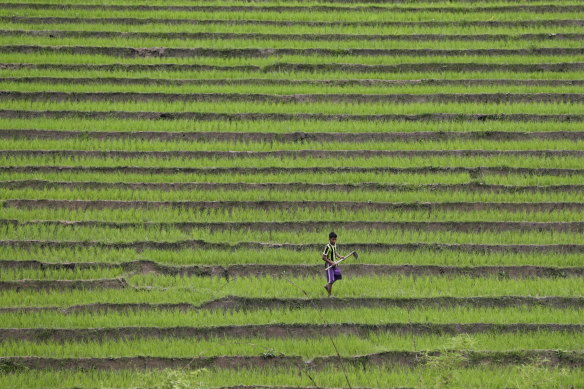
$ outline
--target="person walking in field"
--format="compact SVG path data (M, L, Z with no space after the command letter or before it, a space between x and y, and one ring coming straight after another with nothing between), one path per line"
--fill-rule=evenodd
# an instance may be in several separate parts
M337 249L336 245L337 235L335 232L329 232L329 242L326 246L322 254L322 260L325 261L325 268L329 268L326 271L327 284L323 287L327 290L329 298L331 296L333 283L338 280L342 280L342 275L340 270L338 266L335 262L337 258L341 260L345 258L337 253Z

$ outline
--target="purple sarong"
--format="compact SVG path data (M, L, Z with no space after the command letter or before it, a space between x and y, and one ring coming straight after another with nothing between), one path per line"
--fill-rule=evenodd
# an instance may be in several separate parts
M342 275L340 270L338 266L334 267L327 270L326 271L327 283L332 284L336 281L342 279Z

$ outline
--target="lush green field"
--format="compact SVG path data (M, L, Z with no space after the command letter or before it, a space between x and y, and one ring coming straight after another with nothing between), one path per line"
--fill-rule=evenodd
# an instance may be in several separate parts
M0 372L0 388L132 388L185 389L229 387L368 388L584 388L584 87L584 7L580 1L442 0L154 0L0 0ZM339 254L359 251L342 265L343 276L327 299L321 253L332 229L339 235Z
M95 247L48 248L32 246L23 248L2 247L0 253L1 260L36 260L40 258L47 262L67 263L72 262L94 262L98 256L101 262L118 263L140 260L149 260L168 265L218 265L225 266L241 264L264 264L275 265L290 264L297 265L314 264L314 253L310 251L276 250L257 250L241 249L237 251L205 249L193 250L153 249ZM367 264L399 265L403 264L422 265L466 266L498 266L529 265L563 267L574 267L581 266L583 258L581 253L567 253L560 255L554 252L546 253L531 252L527 253L478 253L473 255L463 252L444 249L439 252L421 249L413 251L385 250L368 253Z

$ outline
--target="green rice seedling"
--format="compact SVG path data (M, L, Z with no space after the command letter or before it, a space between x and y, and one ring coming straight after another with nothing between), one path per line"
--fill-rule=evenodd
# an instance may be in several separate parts
M135 93L172 93L185 94L194 93L265 94L282 95L305 94L348 94L369 95L392 94L468 94L477 93L477 85L453 85L443 86L423 84L419 85L329 85L308 84L304 85L266 85L261 83L248 85L216 85L212 83L199 85L170 85L128 84L111 82L101 83L89 83L49 82L26 83L10 80L12 81L0 81L0 90L7 91L32 92L100 93L128 92ZM509 93L523 94L528 93L584 93L584 85L497 85L480 85L480 94ZM576 123L562 123L563 126L572 125ZM412 127L417 124L407 123Z
M379 324L390 323L500 323L538 323L581 324L582 309L553 309L536 306L535 307L495 308L471 308L465 307L445 308L395 308L373 309L369 308L327 309L322 310L308 309L289 309L243 311L183 311L155 310L99 313L73 313L65 315L53 311L29 313L13 312L0 314L2 328L109 328L129 326L161 326L165 327L184 326L198 327L258 325L265 324L323 324L323 317L327 318L327 323ZM159 302L157 291L147 291L142 302ZM3 302L6 294L2 292ZM148 292L154 299L150 300Z
M74 172L52 173L0 173L0 181L41 180L56 182L141 182L159 183L218 182L229 183L272 183L276 182L285 183L291 183L300 182L318 184L326 184L382 183L396 185L424 185L436 183L450 184L470 183L470 173L406 174L366 173L315 173L245 174L227 174L223 175L211 174L172 174L168 175L115 173L78 173ZM571 177L558 177L548 178L549 185L553 184L555 180L563 182L570 179L572 184L579 180L584 180L584 175L577 178Z
M112 101L33 101L14 99L0 101L0 108L8 110L66 111L105 111L109 110L118 111L143 112L190 112L213 113L280 113L295 114L300 113L329 114L383 115L389 112L393 115L400 115L426 113L470 114L474 113L489 114L512 114L516 113L533 114L582 114L584 110L584 104L558 103L507 103L503 104L491 103L412 103L400 104L378 103L325 103L321 102L305 103L279 103L246 101L242 102L183 102L161 101L145 101L141 102L127 101L120 102Z
M0 173L0 180L7 181L40 180L55 182L97 182L112 183L116 182L135 183L203 183L209 182L222 183L301 183L324 184L347 184L374 183L394 185L463 184L473 182L479 182L490 185L527 186L584 185L584 175L570 175L562 176L525 174L521 175L515 174L503 175L497 174L485 175L480 179L471 178L469 172L457 173L453 172L420 174L372 172L365 173L357 172L307 173L293 173L289 172L253 174L179 174L134 174L121 171L104 173L98 172L68 172Z
M453 167L482 167L527 168L538 169L544 166L548 168L573 169L581 169L584 158L579 156L551 155L534 156L526 155L519 156L509 155L477 156L394 156L388 157L368 156L337 158L332 155L328 158L306 157L301 158L287 157L261 157L243 156L239 158L222 158L218 157L198 158L179 157L170 155L166 157L142 156L116 157L115 155L102 157L84 156L70 156L65 153L50 155L39 153L34 156L8 155L0 155L0 163L4 166L72 166L95 167L117 167L134 166L138 167L205 168L227 168L231 167L252 168L278 167L283 168L313 167L326 168L343 168L359 166L372 168Z
M151 285L147 288L141 287L121 290L113 289L79 289L63 291L34 290L2 291L2 307L18 307L51 306L68 307L73 305L102 303L121 304L147 303L154 304L169 304L188 303L196 306L209 301L234 295L249 298L307 298L296 289L269 295L266 291L263 295L240 289L245 285L258 285L253 278L244 278L235 286L226 280L210 279L193 279L179 280L176 285L165 287L159 285L167 285L173 280L167 277L154 281L142 280L140 285ZM538 286L540 280L522 281L516 286L517 280L498 280L492 277L487 279L466 279L458 280L453 277L393 277L382 282L382 285L395 287L396 291L382 291L363 295L357 292L355 286L343 285L338 287L339 296L346 298L429 298L447 295L453 297L471 297L525 296L532 292L535 296L545 296L552 294L567 297L582 296L576 279L571 279L564 285L558 280L547 280ZM319 276L308 279L292 279L309 290L309 298L322 298L321 290L323 282ZM282 281L278 279L261 278L259 283L270 291L277 290L276 284L282 286ZM365 277L349 277L349 283L361 282L373 286L374 279ZM397 283L401 280L408 286L414 285L411 291L403 290ZM442 290L436 291L427 283L437 281ZM192 287L185 286L201 281L200 286ZM137 285L135 280L130 280L133 285ZM259 307L249 311L259 311ZM447 285L452 280L454 285ZM484 292L479 287L487 288ZM344 320L340 315L338 320ZM467 292L466 287L472 288ZM497 291L497 287L504 288ZM392 318L388 316L389 323ZM420 307L421 312L425 307Z
M348 270L349 281L335 288L335 296L340 297L364 297L390 298L457 296L503 296L507 295L538 296L565 296L576 297L584 295L584 286L579 278L559 278L503 279L496 277L483 277L479 278L462 276L453 277L417 276L351 276ZM302 291L289 285L282 288L283 281L279 278L267 277L242 277L231 280L227 285L224 278L206 277L188 277L147 274L133 276L127 280L133 286L161 288L191 288L195 291L199 289L217 290L221 289L221 294L242 296L256 298L301 298L305 296ZM317 277L295 278L293 274L283 271L282 275L308 293L306 297L315 298L323 296L322 289L324 272Z
M78 172L67 171L63 172L20 172L16 173L8 172L0 172L0 181L40 180L52 182L58 182L149 183L204 183L208 182L221 183L301 183L324 184L346 184L375 183L393 185L463 184L473 182L479 182L491 185L526 186L584 185L584 175L577 175L555 176L550 175L514 174L502 175L498 174L484 175L479 179L471 178L470 174L465 172L459 173L454 172L418 174L375 172L358 172L300 173L286 172L254 174L200 174L196 173L150 174L135 174L122 171L118 172Z
M148 356L184 358L197 356L208 357L230 355L237 356L242 355L253 356L272 351L277 355L300 356L307 360L320 356L331 356L336 354L329 337L293 338L237 338L218 338L207 340L172 338L150 339L132 339L77 342L73 341L57 342L52 341L38 342L7 340L0 343L0 351L3 356L32 356L56 358L94 358ZM572 333L539 331L534 333L484 333L471 335L474 342L468 349L481 350L503 351L533 349L547 349L578 350L584 339L584 333ZM411 351L436 350L449 341L449 336L439 335L401 335L393 333L383 333L360 337L352 335L334 336L334 341L341 355L360 355L399 350Z
M165 132L255 132L284 133L297 131L310 132L371 133L386 132L473 132L500 131L527 132L570 131L584 131L584 122L535 122L531 121L510 123L499 121L471 122L446 121L438 122L434 121L422 122L394 121L358 121L330 122L315 120L276 121L270 120L226 121L221 120L205 121L179 120L159 121L141 120L65 118L57 119L46 118L4 119L0 118L0 129L34 129L68 131L87 131L91 132L106 131L134 132L142 131Z
M216 12L172 10L161 7L148 10L139 10L93 9L88 10L76 9L75 16L81 18L124 18L128 17L145 18L215 20L264 20L287 21L359 22L422 21L472 21L491 20L494 15L492 11L474 10L470 7L461 12L445 12L442 6L438 11L416 12L412 18L412 13L404 12L395 12L395 8L384 12L358 12L354 10L347 12L340 9L335 12L329 11L303 11L299 9L295 12L280 12L254 11L253 7L245 11L232 12L216 10ZM581 19L584 12L574 12L558 10L557 12L530 12L524 11L496 13L496 19L500 21ZM8 9L0 10L0 16L36 16L71 17L71 9L44 9L40 7L36 9L32 8Z
M578 185L583 182L583 177L571 176L551 176L523 175L512 174L508 175L485 175L480 181L486 184L507 185L536 185L540 186L551 185Z
M304 264L320 265L319 258L315 259L314 252L309 250L299 251L281 249L277 250L264 249L262 250L240 249L236 251L204 249L194 250L144 250L92 247L51 248L41 247L19 248L3 246L0 250L0 260L41 260L45 262L82 262L118 263L140 260L148 260L163 264L178 266L193 265L215 265L228 267L234 264ZM401 265L406 264L417 265L466 266L544 266L563 267L584 266L584 255L579 253L567 253L560 256L556 253L539 253L535 252L525 253L470 253L448 250L437 251L425 249L420 249L407 252L396 250L377 251L368 253L360 261L366 264L391 265Z
M584 141L564 140L550 140L532 139L521 141L472 140L420 141L370 142L322 142L308 141L304 143L276 142L242 142L216 141L200 142L123 139L88 139L83 137L70 139L9 139L3 140L3 150L44 150L127 151L244 151L266 152L286 150L290 151L311 150L371 150L401 150L405 151L450 150L487 150L491 151L540 150L581 150L584 146Z
M365 26L352 24L309 25L305 24L272 25L259 23L238 25L239 24L188 24L188 20L175 19L171 22L160 20L153 20L136 25L128 23L121 19L115 23L109 18L96 23L81 19L72 21L65 19L48 24L37 20L4 21L2 29L9 30L64 31L101 31L124 32L169 33L228 33L251 34L343 34L366 35L402 35L417 34L468 35L505 34L514 37L524 34L538 34L555 33L570 34L581 33L584 28L578 25L564 25L556 23L552 20L544 25L532 25L519 23L515 25L476 25L471 24L459 25L441 25L435 26L423 24L395 25L374 24Z
M81 280L107 278L114 278L122 276L123 272L122 268L79 269L39 269L3 269L0 273L0 281L29 280Z
M275 0L263 2L262 4L243 4L237 1L231 0L195 1L186 1L174 0L168 3L159 0L148 3L143 0L130 0L125 3L131 5L151 4L160 6L163 5L183 6L187 5L192 6L239 6L251 9L258 8L287 5L289 9L288 12L293 12L304 11L301 9L297 10L293 7L309 7L323 5L323 2L317 1L307 1L295 0L284 2ZM408 10L414 5L414 9L424 8L428 8L428 10L443 9L447 11L456 11L456 9L463 8L470 10L475 10L475 8L485 8L499 6L509 6L514 2L501 0L497 1L478 1L471 4L464 1L457 1L441 4L437 4L431 1L424 1L416 2L411 0L399 3L385 3L381 2L375 9L380 9L388 8L397 10L403 9ZM64 5L89 4L106 6L119 4L115 1L77 0L70 0L64 3L60 3L54 0L45 1L41 0L32 0L28 4L55 4ZM343 3L325 2L327 6L331 8L348 9L349 11L358 10L362 7L370 6L371 2L365 0L353 2L354 6L350 7ZM563 6L572 5L578 5L578 1L562 0L555 3L548 0L533 0L529 3L542 6L551 4ZM15 0L9 0L5 3L15 3ZM455 8L455 10L450 10L450 8Z
M112 189L95 190L69 189L6 189L0 188L0 199L4 200L19 199L88 200L152 201L259 201L319 201L394 202L403 203L426 202L531 202L583 202L584 194L580 191L563 191L545 192L547 191L500 193L496 192L457 190L443 191L420 190L387 192L358 190L346 192L336 191L292 191L288 192L269 190L239 190L179 191ZM179 202L175 206L182 206Z
M311 231L311 222L329 222L333 226L347 222L369 221L422 222L557 222L575 222L584 221L584 211L556 210L531 212L518 210L501 212L492 210L471 210L467 211L451 210L350 210L340 207L333 209L315 207L309 208L299 206L292 209L268 209L226 208L206 209L174 207L155 209L122 208L112 209L97 209L91 208L80 210L61 208L14 208L8 207L0 208L0 220L18 220L23 222L48 221L89 221L123 223L186 223L194 221L198 223L255 222L306 222L305 228Z
M144 387L153 387L193 378L192 371L179 370L28 370L0 376L0 386L19 388L56 388L69 387L92 388L97 383L105 387L127 388ZM280 368L258 368L252 369L199 370L194 377L205 385L216 387L228 385L281 385L304 386L314 385L304 370ZM385 367L346 367L345 370L352 384L362 387L384 388L389 386L396 387L417 387L433 383L440 372L427 367L412 368L396 367L389 369ZM491 388L500 389L512 387L522 376L522 368L518 366L500 366L498 367L480 367L457 369L457 381L451 383L452 388L466 388L470 386L477 388L486 388L485 383ZM536 367L533 373L554 380L550 388L559 389L568 388L572 385L579 386L584 382L584 374L581 369L564 370L559 368ZM334 385L340 387L347 384L342 374L340 374L337 367L310 372L310 377L320 385Z
M305 230L300 227L292 234L288 231L259 231L246 228L217 230L209 228L193 228L188 231L171 226L163 227L159 225L149 226L135 226L124 229L123 234L116 227L51 225L36 224L15 226L8 224L0 227L0 238L4 240L23 240L92 241L110 243L151 241L166 242L178 242L186 240L201 240L210 242L234 244L238 242L259 242L305 244L313 244L322 241L323 231ZM338 234L344 237L343 244L349 246L353 243L370 243L393 244L418 243L467 244L485 244L489 245L510 244L579 244L584 237L584 233L553 231L496 231L474 232L442 231L424 231L408 229L348 229L340 227L335 229Z
M206 80L239 80L251 78L261 80L303 80L307 81L340 80L368 80L372 79L385 80L418 80L422 79L455 80L475 79L492 81L500 79L523 80L577 80L582 78L582 71L555 72L551 71L532 72L518 71L506 71L495 69L478 72L470 70L458 71L397 71L373 72L329 71L325 70L313 71L289 71L276 73L270 72L258 72L239 70L210 70L204 71L184 69L162 69L150 70L130 69L124 70L124 68L107 70L91 69L69 69L65 70L54 67L35 69L25 68L3 69L2 77L88 77L107 78L111 77L126 78L153 78L174 80L181 79ZM57 63L60 54L44 53L30 53L25 58L22 54L19 58L28 62L32 60L39 62L41 57L50 63ZM3 54L4 61L18 62L17 54Z
M0 38L0 45L11 46L9 45L76 46L109 47L150 47L191 48L195 46L200 48L219 49L259 48L286 49L365 49L382 50L386 49L455 50L496 49L502 47L511 50L542 48L581 48L581 43L576 40L559 40L555 41L522 39L477 41L447 39L443 40L380 40L374 39L336 40L308 39L296 40L269 39L269 35L262 37L235 39L204 39L183 37L179 39L173 39L124 36L119 38L101 37L87 37L82 35L77 37L51 37L28 33L18 30L9 35L5 33Z
M341 208L331 210L324 208L305 208L300 206L293 209L257 209L235 208L229 209L163 208L154 210L130 208L120 209L92 209L80 210L61 208L39 208L35 209L1 208L0 215L7 219L17 219L23 221L48 220L94 221L115 222L131 222L135 223L146 222L162 223L167 222L188 222L194 220L201 223L232 222L292 222L296 221L311 222L316 220L325 222L362 221L384 221L389 220L406 222L441 221L467 222L471 221L500 222L555 222L560 221L575 222L584 220L584 215L583 211L559 210L544 211L538 212L516 211L496 212L492 210L476 210L464 211L450 210L446 211L436 210L389 210L383 211L361 210L351 211Z
M367 56L337 54L327 56L305 55L276 55L265 57L248 57L242 56L212 57L208 56L186 57L120 57L113 50L111 55L101 54L77 54L64 52L40 51L31 53L8 52L3 55L3 63L22 63L64 65L69 64L95 65L116 64L190 64L218 66L229 66L252 65L260 67L256 70L250 69L247 73L248 77L257 73L266 72L272 78L281 72L281 68L268 66L284 63L301 64L357 64L380 65L415 64L425 63L430 64L474 64L478 63L487 64L530 64L573 63L582 62L584 55L538 56L532 55L517 55L507 54L503 55L483 56L466 54L443 56L433 55L428 51L426 56L398 55L391 56L387 55ZM375 73L365 72L365 78L374 78ZM207 72L203 71L200 78L206 78ZM242 69L224 69L230 71ZM359 70L353 70L354 74Z
M154 304L177 303L187 303L196 306L217 298L222 295L212 290L200 289L195 292L189 289L174 288L166 290L156 289L149 290L132 288L124 290L102 288L104 289L76 289L64 291L54 290L36 290L4 291L0 292L3 307L45 307L56 306L65 308L76 305L87 304L132 304L143 303Z

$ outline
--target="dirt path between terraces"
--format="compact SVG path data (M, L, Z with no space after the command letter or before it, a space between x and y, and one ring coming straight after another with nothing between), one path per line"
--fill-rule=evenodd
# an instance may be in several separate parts
M83 304L66 307L50 306L38 306L0 307L0 313L23 313L56 312L66 315L84 313L129 312L134 311L215 311L219 310L228 311L242 311L296 309L325 309L330 308L330 299L290 299L268 298L251 298L232 296L223 298L209 301L199 305L194 305L190 303L105 303ZM478 308L543 307L558 309L584 309L584 299L576 297L540 297L518 296L497 296L495 297L439 297L417 298L339 298L335 299L335 307L340 309L361 308L402 308L413 309L422 307L435 308L467 307Z
M272 191L331 191L340 192L363 191L402 192L429 191L461 191L499 193L520 193L531 192L546 193L579 192L584 190L584 185L530 185L520 186L474 183L446 184L389 184L375 183L329 184L295 182L287 183L272 182L268 183L249 183L243 182L227 183L205 182L108 182L86 181L60 181L38 180L17 180L13 181L1 181L0 184L7 189L50 189L93 190L106 190L115 189L136 191L141 190L174 191L232 191L236 190L245 191L265 190Z
M215 209L233 209L237 208L256 209L316 209L374 210L381 211L385 210L418 211L445 211L450 210L464 212L479 210L489 210L503 212L548 212L566 210L580 211L584 209L584 203L576 202L535 202L531 203L479 202L417 203L390 203L378 202L324 201L152 201L94 200L5 200L2 205L6 208L31 209L36 208L94 209L125 209L129 208L146 209L158 209L163 207L176 208Z
M23 248L51 248L55 249L70 248L86 248L90 247L114 249L132 249L140 252L144 250L168 250L205 249L228 250L251 249L283 249L299 251L308 250L316 251L322 248L320 244L299 244L252 242L242 242L233 244L210 242L199 240L185 240L169 242L159 241L138 241L113 243L100 241L64 241L42 240L1 240L0 244L6 247ZM439 251L456 251L468 253L489 253L493 252L502 253L584 253L584 244L547 244L543 245L525 244L457 244L435 243L352 243L351 248L357 251L366 252L395 250L402 251L432 250Z
M523 140L584 140L584 131L515 132L511 131L433 132L377 132L373 133L337 132L304 132L282 133L254 132L175 132L153 131L70 131L23 129L0 129L0 138L75 139L79 137L93 139L118 139L180 141L217 141L250 142L329 142L333 139L337 142L369 142L428 141L469 140L498 140L502 141Z
M313 276L322 272L322 265L308 265L304 264L286 265L264 264L249 264L224 266L216 265L199 265L179 266L167 265L146 260L115 263L93 262L77 262L51 263L32 260L1 260L0 269L76 270L97 268L110 269L120 268L127 272L146 274L155 273L170 275L195 276L212 276L229 278L246 277L280 277L291 274L303 277ZM522 265L514 266L455 266L433 265L409 265L357 264L344 263L343 268L353 276L394 275L423 276L449 276L490 277L494 276L508 278L555 277L584 277L584 267L565 267Z
M187 167L152 167L130 166L68 166L28 165L26 166L0 166L0 172L7 173L57 173L61 172L84 173L123 173L152 175L157 174L213 174L222 175L231 174L235 175L254 174L297 174L320 173L376 173L399 174L468 174L472 178L479 178L484 175L508 175L512 174L536 176L544 175L557 176L579 176L584 175L584 169L542 168L520 168L505 166L490 167L486 166L474 167L438 167L433 166L411 167L339 167L335 168L323 167L214 167L207 168Z
M147 227L163 229L175 229L187 232L197 229L207 229L213 231L236 230L267 231L320 231L332 227L350 230L396 230L435 231L476 232L497 231L546 231L569 232L584 232L584 222L497 222L469 221L395 222L373 221L352 221L342 220L320 221L266 222L133 222L115 222L87 220L76 221L68 220L36 220L22 221L14 219L0 219L0 225L9 226L45 226L68 227L92 227L116 229L120 230Z

